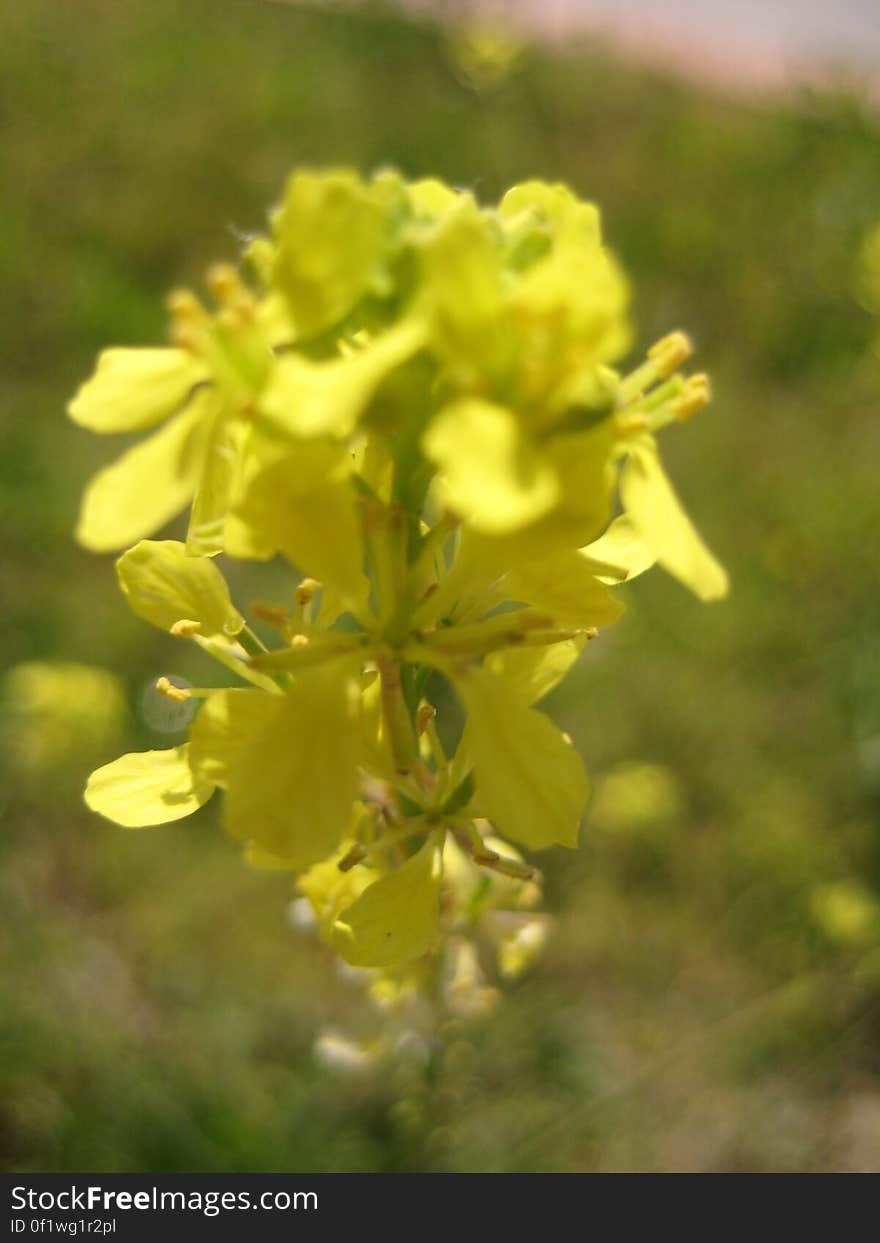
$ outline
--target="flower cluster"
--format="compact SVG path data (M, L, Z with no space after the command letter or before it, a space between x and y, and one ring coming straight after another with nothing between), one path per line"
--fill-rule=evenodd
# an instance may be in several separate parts
M627 281L601 239L598 211L562 186L529 181L510 190L492 210L440 182L334 170L294 172L266 237L250 243L239 271L225 264L208 271L211 308L188 290L170 296L171 346L153 349L109 348L69 406L74 421L100 433L149 430L148 436L93 479L84 496L77 538L94 551L127 549L117 562L120 586L137 615L214 656L241 679L239 688L181 688L162 678L158 689L173 700L202 699L185 745L124 756L91 774L87 805L125 827L152 825L185 817L222 789L224 825L255 865L290 869L322 935L349 964L372 970L373 988L386 998L416 987L458 1010L478 1009L494 995L484 971L516 974L543 942L538 875L517 850L575 845L589 787L581 760L567 738L534 706L566 673L591 637L622 610L611 588L657 562L706 601L725 594L726 575L691 526L662 470L655 433L699 410L709 398L706 376L680 374L691 347L682 333L668 335L627 375L613 368L629 344ZM293 567L288 598L239 611L213 556L285 560ZM455 746L435 718L452 692L465 721ZM147 539L190 505L186 542Z

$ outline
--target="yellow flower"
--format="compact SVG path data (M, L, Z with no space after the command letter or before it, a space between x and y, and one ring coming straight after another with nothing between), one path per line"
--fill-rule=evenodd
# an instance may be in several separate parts
M89 484L78 537L97 551L132 545L116 562L120 585L135 613L176 639L192 641L238 677L236 687L180 687L161 677L156 690L177 702L200 703L186 742L166 750L127 754L91 774L85 794L89 807L128 828L179 820L223 790L222 822L251 865L293 872L320 936L368 980L369 995L389 1014L486 1014L498 995L493 983L523 971L543 947L549 924L532 910L541 892L537 871L517 851L576 845L590 784L574 745L536 705L564 677L592 637L622 613L613 588L659 563L705 601L725 594L727 577L686 516L661 466L656 435L696 413L710 398L707 377L680 374L691 347L681 332L662 338L631 373L611 369L629 345L628 283L602 241L598 210L563 186L526 181L490 209L435 180L408 183L391 171L368 179L339 169L298 171L289 179L269 232L246 250L258 293L225 265L208 274L217 309L211 314L188 292L172 296L173 344L166 349L108 350L69 406L72 418L97 432L151 433ZM248 623L211 556L267 561L280 554L296 572L284 599L252 603L249 616L273 631L271 641ZM430 692L443 679L461 704L464 725L453 747L443 745ZM191 501L187 541L145 539Z
M148 430L161 423L161 428L96 475L86 490L77 527L77 539L86 547L99 552L117 550L164 526L192 500L188 545L191 552L213 553L221 549L223 525L236 475L238 459L257 400L270 374L273 359L271 335L261 319L259 303L231 267L221 264L209 272L209 281L220 308L213 316L186 290L171 296L172 332L177 344L164 348L110 348L101 354L94 374L81 386L68 407L72 420L101 434Z

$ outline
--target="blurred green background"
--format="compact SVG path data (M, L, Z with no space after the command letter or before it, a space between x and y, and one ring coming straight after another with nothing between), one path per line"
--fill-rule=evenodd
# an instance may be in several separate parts
M52 688L19 671L3 684L0 903L6 927L0 951L0 1140L5 1168L17 1170L281 1171L362 1170L863 1170L880 1168L880 486L880 361L871 348L877 325L853 297L853 265L866 230L880 215L880 129L866 104L844 89L757 101L714 94L615 60L580 38L561 48L524 48L508 72L495 74L440 28L381 13L366 15L230 0L31 0L0 15L0 314L2 321L3 658L6 665L52 660L103 666L123 679ZM67 425L63 406L103 345L161 342L166 288L199 281L206 262L237 255L240 234L259 229L291 166L331 161L442 176L490 200L519 178L563 179L604 208L607 237L633 276L639 348L674 326L691 330L718 397L685 432L664 436L665 459L696 522L732 572L731 599L707 609L658 572L627 589L628 615L596 644L551 704L593 771L597 791L579 852L547 855L548 903L559 923L545 960L510 991L496 1018L457 1029L427 1074L399 1067L377 1077L329 1072L311 1052L319 1029L370 1032L364 1000L287 921L288 879L246 870L211 809L171 827L127 833L88 814L79 797L86 772L124 750L174 743L143 690L160 673L199 674L173 643L128 614L109 559L80 552L70 538L83 481L119 448Z

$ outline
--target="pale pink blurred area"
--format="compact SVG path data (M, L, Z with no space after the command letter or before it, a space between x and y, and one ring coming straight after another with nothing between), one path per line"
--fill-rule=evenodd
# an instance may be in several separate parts
M559 41L578 34L592 36L620 50L696 80L734 88L776 88L817 82L854 81L870 94L880 96L880 0L401 0L401 7L414 14L450 22L475 21L523 28L536 36Z

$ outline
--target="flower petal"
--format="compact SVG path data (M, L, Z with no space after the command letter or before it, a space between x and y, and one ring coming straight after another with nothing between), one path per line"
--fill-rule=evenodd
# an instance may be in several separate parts
M442 856L437 844L432 838L398 869L369 886L354 903L341 913L331 932L332 944L345 960L355 966L384 968L396 966L422 956L433 946L439 932L439 898L442 873Z
M575 550L548 555L542 561L531 561L510 571L504 582L505 593L510 599L524 602L548 614L556 627L572 626L582 628L604 625L614 621L623 611L622 605L594 575L587 561Z
M656 563L657 558L639 535L630 515L623 514L615 518L600 538L579 551L600 582L612 585L630 580L642 574Z
M528 704L535 703L546 695L564 678L583 650L587 640L585 635L540 648L511 647L491 653L487 656L485 664L487 669L504 680L506 684Z
M218 635L227 637L238 634L245 622L231 602L227 585L215 563L208 558L188 556L184 544L174 540L162 541L142 540L118 559L116 566L119 582L131 608L137 615L167 631L181 618L199 621L203 636Z
M350 479L349 460L343 447L324 441L301 441L295 448L283 441L275 444L267 439L260 442L267 450L253 449L254 469L226 526L225 551L236 557L266 559L279 550L299 569L333 590L355 614L365 607L370 587L363 570L363 541L355 491Z
M85 801L92 810L125 827L145 827L178 820L192 813L209 799L215 788L212 783L195 778L189 763L189 745L184 744L173 749L126 754L93 772L90 777L85 792Z
M475 669L455 678L455 687L468 715L461 745L473 762L479 807L502 834L530 848L541 849L557 843L573 848L577 843L579 824L588 796L589 787L580 757L548 717L528 706L508 684L487 670Z
M376 390L389 373L405 362L422 347L426 335L424 325L417 320L409 318L348 357L327 362L316 363L295 354L282 355L273 370L272 379L260 403L260 409L273 423L297 436L308 437L327 434L337 437L349 436L366 409Z
M284 200L273 221L276 245L273 268L273 283L286 297L299 337L310 338L320 334L344 318L364 296L381 267L390 219L388 196L395 191L396 180L386 175L367 183L350 171L340 169L321 172L306 170L295 172L287 183Z
M477 531L493 534L512 532L528 524L552 509L558 495L558 482L555 472L523 438L514 413L506 408L477 399L466 399L445 407L433 420L424 437L425 452L440 468L439 490L444 503Z
M728 580L726 572L706 546L692 525L662 467L654 438L644 437L632 445L628 459L621 473L620 488L622 502L639 536L664 568L704 601L718 600L728 593Z
M125 432L149 427L175 413L186 401L193 387L208 376L207 369L202 361L182 348L109 348L100 354L95 372L78 390L67 409L74 422L100 433Z
M247 691L222 691L210 697L192 729L194 771L227 789L224 819L229 833L240 841L255 842L269 853L305 867L333 853L348 830L352 806L358 793L358 712L355 688L337 666L304 673L287 693L277 696Z
M201 403L194 403L160 430L95 475L88 485L83 499L75 538L93 552L110 552L126 547L162 527L182 510L192 495L198 475L203 440L200 435Z

